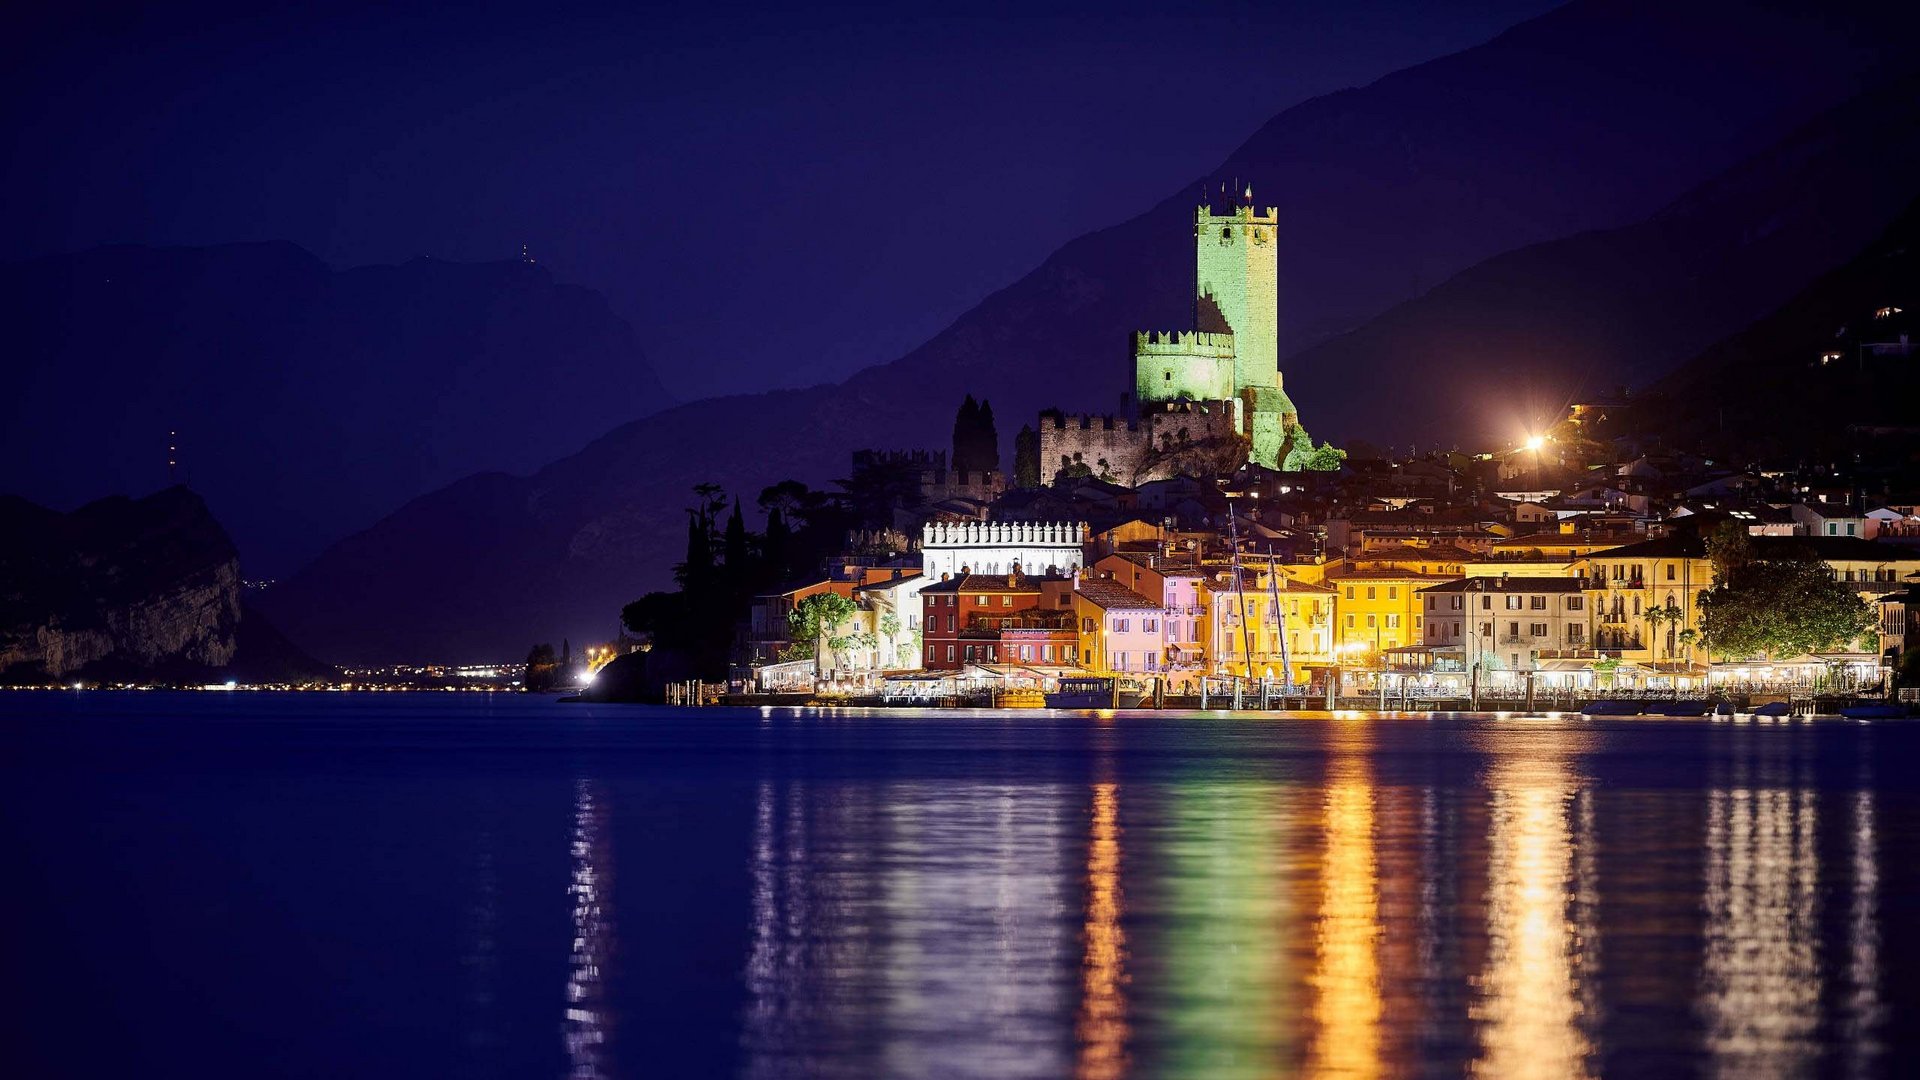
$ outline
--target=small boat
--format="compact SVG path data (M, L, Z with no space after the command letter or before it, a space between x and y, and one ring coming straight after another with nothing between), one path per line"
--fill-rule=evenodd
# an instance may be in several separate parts
M1903 704L1889 703L1875 703L1852 706L1840 710L1840 715L1848 719L1905 719L1909 714L1908 709Z
M1712 711L1712 703L1703 699L1671 699L1648 702L1646 712L1652 715L1675 717L1697 717L1706 715Z
M1636 716L1642 712L1642 703L1637 701L1614 699L1601 699L1590 702L1580 710L1582 715L1593 716Z
M1788 703L1783 701L1772 701L1754 707L1751 711L1752 715L1758 717L1785 717L1791 715L1791 709Z
M1144 693L1137 688L1128 688L1111 675L1076 675L1063 678L1050 694L1046 694L1046 708L1051 709L1139 709Z
M997 701L999 708L1039 709L1048 707L1047 696L1039 690L1029 688L1009 690L999 695Z

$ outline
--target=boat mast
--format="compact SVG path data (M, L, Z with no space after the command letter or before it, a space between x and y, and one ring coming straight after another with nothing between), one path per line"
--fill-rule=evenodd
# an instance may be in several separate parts
M1237 528L1233 510L1229 506L1229 524L1231 555L1231 566L1234 577L1234 591L1236 611L1240 625L1245 661L1245 677L1251 678L1252 670L1252 656L1244 604L1244 587L1237 538Z
M1289 689L1293 686L1290 653L1286 632L1285 610L1281 603L1277 565L1271 544L1268 547L1269 569L1269 591L1274 610L1275 631L1279 641L1283 669L1284 685Z

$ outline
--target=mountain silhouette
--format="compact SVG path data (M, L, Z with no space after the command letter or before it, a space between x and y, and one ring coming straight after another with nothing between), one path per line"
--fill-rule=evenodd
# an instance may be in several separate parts
M583 438L668 402L630 327L592 290L556 283L545 267L519 262L462 264L430 259L337 271L290 243L190 248L116 247L0 265L0 291L8 305L9 359L21 391L0 396L0 488L55 505L77 505L104 490L139 491L190 481L226 526L256 576L279 576L308 560L328 543L374 520L411 496L484 468L528 469L578 447ZM167 469L169 442L178 447L176 468Z

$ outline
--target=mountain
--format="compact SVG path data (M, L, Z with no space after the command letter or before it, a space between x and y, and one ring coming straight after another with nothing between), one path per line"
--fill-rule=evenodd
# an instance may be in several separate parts
M117 497L96 501L65 515L14 497L0 498L0 675L32 679L111 670L122 673L220 669L234 659L241 614L239 565L234 546L197 496L177 486L139 500Z
M1282 342L1296 348L1352 328L1396 302L1497 253L1583 231L1636 223L1910 60L1903 29L1920 17L1905 9L1588 2L1570 4L1473 49L1283 111L1206 176L1129 221L1075 240L907 356L833 386L695 402L619 427L575 454L526 475L478 474L412 501L373 527L338 543L269 597L274 615L293 639L332 661L519 656L533 640L611 632L620 604L664 583L684 544L683 507L693 484L713 480L746 495L787 476L822 483L845 472L853 448L944 446L950 411L966 392L993 399L1003 440L1044 407L1111 411L1130 384L1128 332L1190 325L1192 206L1222 181L1252 184L1258 204L1281 207ZM1293 395L1315 433L1360 435L1325 427L1359 391L1322 383L1323 401L1305 389ZM1285 362L1290 390L1323 377Z
M1901 490L1911 490L1920 397L1920 200L1916 200L1878 237L1853 258L1824 275L1762 319L1706 349L1654 383L1637 411L1652 414L1635 420L1653 430L1699 433L1708 447L1742 449L1742 460L1777 454L1795 456L1850 448L1857 425L1869 429L1863 436L1877 443L1872 456L1882 463L1897 461L1902 445L1909 463L1897 480Z
M1907 77L1854 98L1634 226L1582 234L1509 252L1478 264L1416 299L1398 305L1361 328L1290 358L1287 386L1297 400L1311 403L1315 434L1362 437L1380 443L1476 447L1516 442L1552 421L1571 400L1654 379L1785 302L1816 276L1860 252L1920 193L1920 78Z
M97 490L144 490L175 480L192 482L227 523L255 573L275 577L309 559L328 543L418 494L483 468L528 469L579 446L583 438L666 404L666 398L632 331L596 292L556 283L544 267L518 262L459 264L430 259L337 271L292 244L272 243L196 248L117 247L0 265L13 393L0 397L0 488L53 505L73 505ZM178 432L178 468L167 470L169 432Z

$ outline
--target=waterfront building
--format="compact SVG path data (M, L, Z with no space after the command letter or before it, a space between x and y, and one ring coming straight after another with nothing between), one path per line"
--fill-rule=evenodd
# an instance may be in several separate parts
M1593 659L1592 642L1584 579L1573 577L1502 576L1465 578L1427 587L1419 593L1423 619L1423 644L1440 656L1456 660L1460 671L1520 672L1541 670L1543 660Z
M1073 607L1079 626L1079 653L1083 666L1099 674L1164 674L1161 604L1112 580L1082 576L1073 590Z
M1104 557L1094 564L1096 571L1159 604L1161 670L1167 675L1169 686L1182 689L1196 682L1206 672L1208 616L1207 600L1202 585L1204 573L1191 553L1165 554L1155 551L1122 551Z
M855 652L855 664L876 671L912 670L921 667L923 651L920 646L924 613L919 592L932 582L923 574L895 569L891 577L858 585L852 590L851 597L857 605L856 624L859 631L871 636L873 645Z
M1204 584L1208 614L1209 663L1215 673L1276 680L1297 685L1311 683L1314 672L1332 667L1336 660L1334 630L1337 592L1331 587L1299 578L1288 569L1254 561L1242 566L1236 574L1232 567L1212 567Z
M918 592L922 608L923 666L930 671L959 671L971 666L1003 664L1075 665L1080 659L1080 638L1075 627L1071 598L1072 580L1067 578L1040 578L1017 573L1001 575L975 574L928 583Z
M1423 643L1424 612L1418 596L1422 589L1454 579L1461 575L1435 571L1435 567L1453 564L1429 563L1427 572L1407 567L1397 553L1376 562L1369 553L1360 553L1329 564L1323 580L1336 591L1335 603L1338 620L1334 630L1336 647L1348 653L1378 652Z

